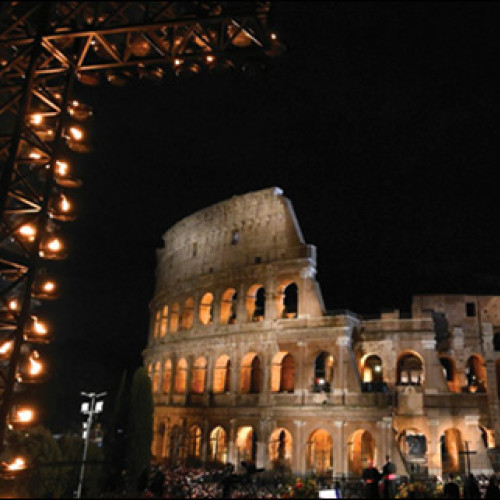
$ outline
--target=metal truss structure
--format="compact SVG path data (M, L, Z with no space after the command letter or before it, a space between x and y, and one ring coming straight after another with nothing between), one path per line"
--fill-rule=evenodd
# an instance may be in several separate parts
M33 313L43 300L58 297L57 284L47 276L52 262L66 256L62 227L76 216L71 200L71 189L80 185L71 170L71 156L88 150L85 133L78 124L91 114L91 109L73 98L72 90L76 81L89 85L104 83L120 86L133 76L157 79L211 72L258 69L270 58L280 55L284 48L268 27L269 2L69 2L4 2L0 9L0 359L0 451L3 447L6 427L20 421L15 412L16 404L25 384L43 379L43 365L34 344L50 342L48 327Z

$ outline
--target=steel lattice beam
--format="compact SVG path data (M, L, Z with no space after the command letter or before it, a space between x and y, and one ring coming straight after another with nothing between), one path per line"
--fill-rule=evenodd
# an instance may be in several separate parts
M78 186L78 182L60 171L74 152L85 151L85 144L71 136L71 125L82 116L82 107L73 101L71 91L74 79L84 84L95 85L106 81L118 85L135 75L159 79L177 75L231 70L249 64L261 65L263 61L281 54L283 47L270 32L268 25L269 2L5 2L0 8L0 355L0 451L4 443L4 436L16 391L30 378L23 374L23 367L37 337L28 335L34 323L35 298L48 298L37 289L45 260L55 257L47 243L60 233L64 222L73 218L58 211L55 201L67 195L66 188Z

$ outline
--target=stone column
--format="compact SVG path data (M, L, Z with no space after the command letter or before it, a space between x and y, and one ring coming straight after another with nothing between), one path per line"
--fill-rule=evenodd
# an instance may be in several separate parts
M256 445L256 468L265 468L268 464L268 449L267 445L269 438L269 429L271 421L268 417L260 420L259 424L259 432L257 436L258 439Z
M428 448L427 454L428 460L428 473L430 476L435 475L441 475L442 470L441 457L440 437L438 431L439 423L438 419L430 418L432 419L428 419L429 433L429 439L427 444Z
M424 351L425 374L424 385L424 389L426 394L447 393L448 389L446 381L444 377L441 365L437 355L436 346L436 341L433 339L421 340Z
M229 437L228 444L228 462L232 463L237 467L239 467L239 463L237 463L236 437L237 425L237 419L230 419L229 423L230 423Z
M270 387L270 377L272 358L268 352L265 352L262 357L261 374L262 377L259 398L259 404L265 404L269 403L270 395L271 394Z
M385 451L383 455L384 462L385 464L385 456L388 454L393 462L398 451L396 448L396 443L394 437L392 428L393 424L393 420L392 416L387 416L382 419L384 425L383 440L383 444Z
M212 323L209 324L218 325L220 324L221 305L222 295L219 293L214 293L214 296L212 306Z
M349 359L346 349L349 344L350 339L346 336L336 338L336 343L338 351L338 368L337 372L338 376L338 383L335 384L334 394L339 394L344 395L347 389L346 384L346 363Z
M305 350L307 343L303 341L298 341L297 345L299 348L299 354L298 365L295 390L296 393L301 396L301 400L302 406L305 402L305 397L307 393L308 384L306 379L307 377L307 371L305 365Z
M265 288L266 299L265 304L265 311L264 318L267 320L273 320L277 319L278 315L277 306L277 302L279 295L276 289L276 285L273 272L273 275L266 277Z
M386 424L383 419L382 421L376 421L377 432L376 445L376 455L374 458L377 467L380 469L385 462L385 457L387 454L386 429Z
M466 451L466 441L468 444L469 451L477 453L469 455L470 466L471 470L465 469L469 472L473 473L474 475L481 474L489 475L493 473L490 462L487 457L487 452L483 442L479 425L479 415L466 415L464 419L465 427L465 435L463 436L464 446L464 451ZM467 463L467 456L464 456L465 465Z
M304 436L303 428L306 422L301 420L294 420L294 422L296 429L293 447L294 448L293 465L294 463L293 470L299 474L306 474L306 457L307 447L306 440Z
M246 307L246 303L248 287L247 283L241 283L238 290L238 297L236 307L236 323L244 323L249 321Z
M209 432L210 431L208 418L205 418L204 420L202 432L202 443L201 456L202 462L204 465L207 461L208 457L210 437Z
M190 399L191 391L192 374L194 362L194 356L192 355L188 355L187 357L186 355L187 367L186 384L185 399L185 403L188 403Z
M343 474L347 473L345 465L347 454L347 447L345 442L344 431L345 422L338 420L334 422L335 431L333 436L334 444L334 465L333 463L334 476L340 477Z

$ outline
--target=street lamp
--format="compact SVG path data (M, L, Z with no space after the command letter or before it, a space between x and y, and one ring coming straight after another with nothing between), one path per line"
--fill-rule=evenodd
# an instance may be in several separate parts
M85 469L85 463L87 455L89 439L93 421L94 414L100 414L103 410L104 401L97 401L97 399L105 396L108 392L103 392L98 394L92 393L81 392L81 395L91 399L81 404L81 413L87 416L87 420L83 425L84 430L82 436L84 440L84 445L80 475L78 487L75 493L75 498L81 498Z

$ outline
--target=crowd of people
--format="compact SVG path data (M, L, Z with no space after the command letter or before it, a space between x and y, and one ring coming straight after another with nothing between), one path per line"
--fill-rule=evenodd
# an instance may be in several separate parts
M221 467L206 468L181 466L169 467L155 464L150 471L143 497L164 498L282 498L299 496L296 491L291 493L288 479L279 474L266 476L249 472L236 474L231 464ZM371 462L363 472L362 481L350 482L343 479L332 484L322 483L320 479L315 479L316 497L320 489L335 489L337 498L395 498L402 497L425 498L430 495L429 491L402 491L400 478L396 478L396 466L386 456L386 462L380 471ZM432 497L451 498L469 498L500 499L499 479L494 475L489 478L476 477L471 473L462 481L451 473L443 484L434 477L435 487L439 484L440 488L435 488L432 493Z

